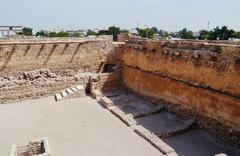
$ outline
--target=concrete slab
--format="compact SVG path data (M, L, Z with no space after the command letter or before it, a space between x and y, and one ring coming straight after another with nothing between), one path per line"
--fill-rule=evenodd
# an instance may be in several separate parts
M19 145L24 144L30 140L46 137L48 138L50 148L53 156L77 156L81 155L92 156L141 156L159 156L163 155L159 151L146 141L135 133L133 131L107 110L102 108L96 101L89 97L79 98L75 98L58 102L57 105L52 97L26 101L12 104L0 105L0 156L8 156L10 149L10 145L14 144Z

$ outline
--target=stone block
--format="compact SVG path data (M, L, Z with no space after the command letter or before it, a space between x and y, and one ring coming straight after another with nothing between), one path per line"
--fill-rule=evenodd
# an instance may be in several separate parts
M128 126L133 127L136 125L136 121L134 120L132 115L130 114L128 114L128 115L123 112L122 110L115 106L110 107L108 109L116 116Z
M78 90L85 90L83 86L82 85L78 85L74 87Z
M61 94L63 98L66 98L68 95L66 91L62 91Z
M135 126L135 128L134 132L135 132L141 136L155 147L164 154L167 155L176 153L175 152L175 150L168 145L159 138L154 134L152 133L148 130L142 126L138 125L139 126Z
M106 108L114 105L113 102L113 101L108 98L104 96L105 97L100 97L100 101L99 101L102 106Z
M77 92L78 91L77 88L73 87L71 87L71 89L73 92Z
M69 87L67 90L66 88L66 92L69 94L73 94L74 93Z
M91 93L94 98L100 97L104 96L102 94L99 90L95 89L91 91Z
M56 101L60 101L62 99L62 95L60 93L56 93L55 95L55 99Z

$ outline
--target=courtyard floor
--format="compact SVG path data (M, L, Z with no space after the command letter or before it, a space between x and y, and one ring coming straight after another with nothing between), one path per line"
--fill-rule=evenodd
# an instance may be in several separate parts
M74 98L56 102L53 97L49 97L8 104L0 105L0 156L8 156L11 144L20 145L25 145L30 141L45 137L48 138L50 149L53 156L78 156L82 155L87 156L159 156L163 155L148 142L138 135L130 128L127 126L107 109L105 109L90 97ZM176 135L161 138L161 136L165 136L165 132L171 129L177 129L180 127L185 126L186 122L180 118L172 114L159 109L159 107L152 103L127 92L121 92L117 93L105 94L113 101L116 106L127 114L132 114L137 125L140 125L154 133L159 135L161 139L176 151L179 156L213 156L220 153L225 153L229 156L240 156L240 150L222 142L206 132L195 127L191 128L183 133ZM142 116L145 112L153 112L153 114Z
M77 98L56 102L53 97L49 97L10 104L0 105L0 156L8 156L10 149L10 145L14 144L19 145L26 145L29 141L44 137L48 137L51 152L53 156L77 156L81 155L88 156L148 156L158 156L162 154L141 137L140 137L108 111L102 108L96 101L89 97Z

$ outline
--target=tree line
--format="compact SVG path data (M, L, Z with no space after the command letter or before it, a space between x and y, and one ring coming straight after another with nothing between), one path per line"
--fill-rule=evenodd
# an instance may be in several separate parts
M200 30L199 32L195 33L192 31L185 28L177 32L170 32L154 27L141 29L143 28L136 28L137 34L138 35L144 38L153 38L157 36L158 37L163 39L165 38L172 37L184 39L189 39L210 40L228 40L231 38L236 38L240 39L240 31L236 31L232 29L230 29L226 26L222 26L222 27L217 26L217 27L209 31L207 30ZM89 29L87 30L86 34L87 36L92 35L111 35L113 36L113 40L117 40L117 35L121 33L128 33L129 31L125 29L121 29L120 27L112 26L105 30L100 30L97 32L93 30ZM36 36L49 37L68 37L70 36L68 32L60 31L62 32L46 32L41 30L35 34ZM25 27L23 30L22 34L27 36L31 36L34 34L32 33L33 29L32 28ZM81 35L77 33L72 35L72 37L78 37Z
M161 38L166 38L171 36L172 37L184 39L190 39L209 40L228 40L231 38L236 38L240 39L240 31L235 31L232 29L230 29L226 26L222 26L221 28L218 26L212 30L208 31L209 30L201 30L198 32L194 34L194 32L185 28L179 31L174 33L165 31L163 30L159 30L155 27L142 29L137 29L140 36L143 37L148 38L152 38L155 36L153 35L157 35Z

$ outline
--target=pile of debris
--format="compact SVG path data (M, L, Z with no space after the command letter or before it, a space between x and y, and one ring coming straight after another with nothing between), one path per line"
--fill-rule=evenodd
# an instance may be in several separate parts
M23 72L22 77L23 75L23 79L27 80L31 80L31 81L41 78L56 78L57 76L56 74L51 72L51 70L47 69L38 69L40 70L36 70L28 72Z

